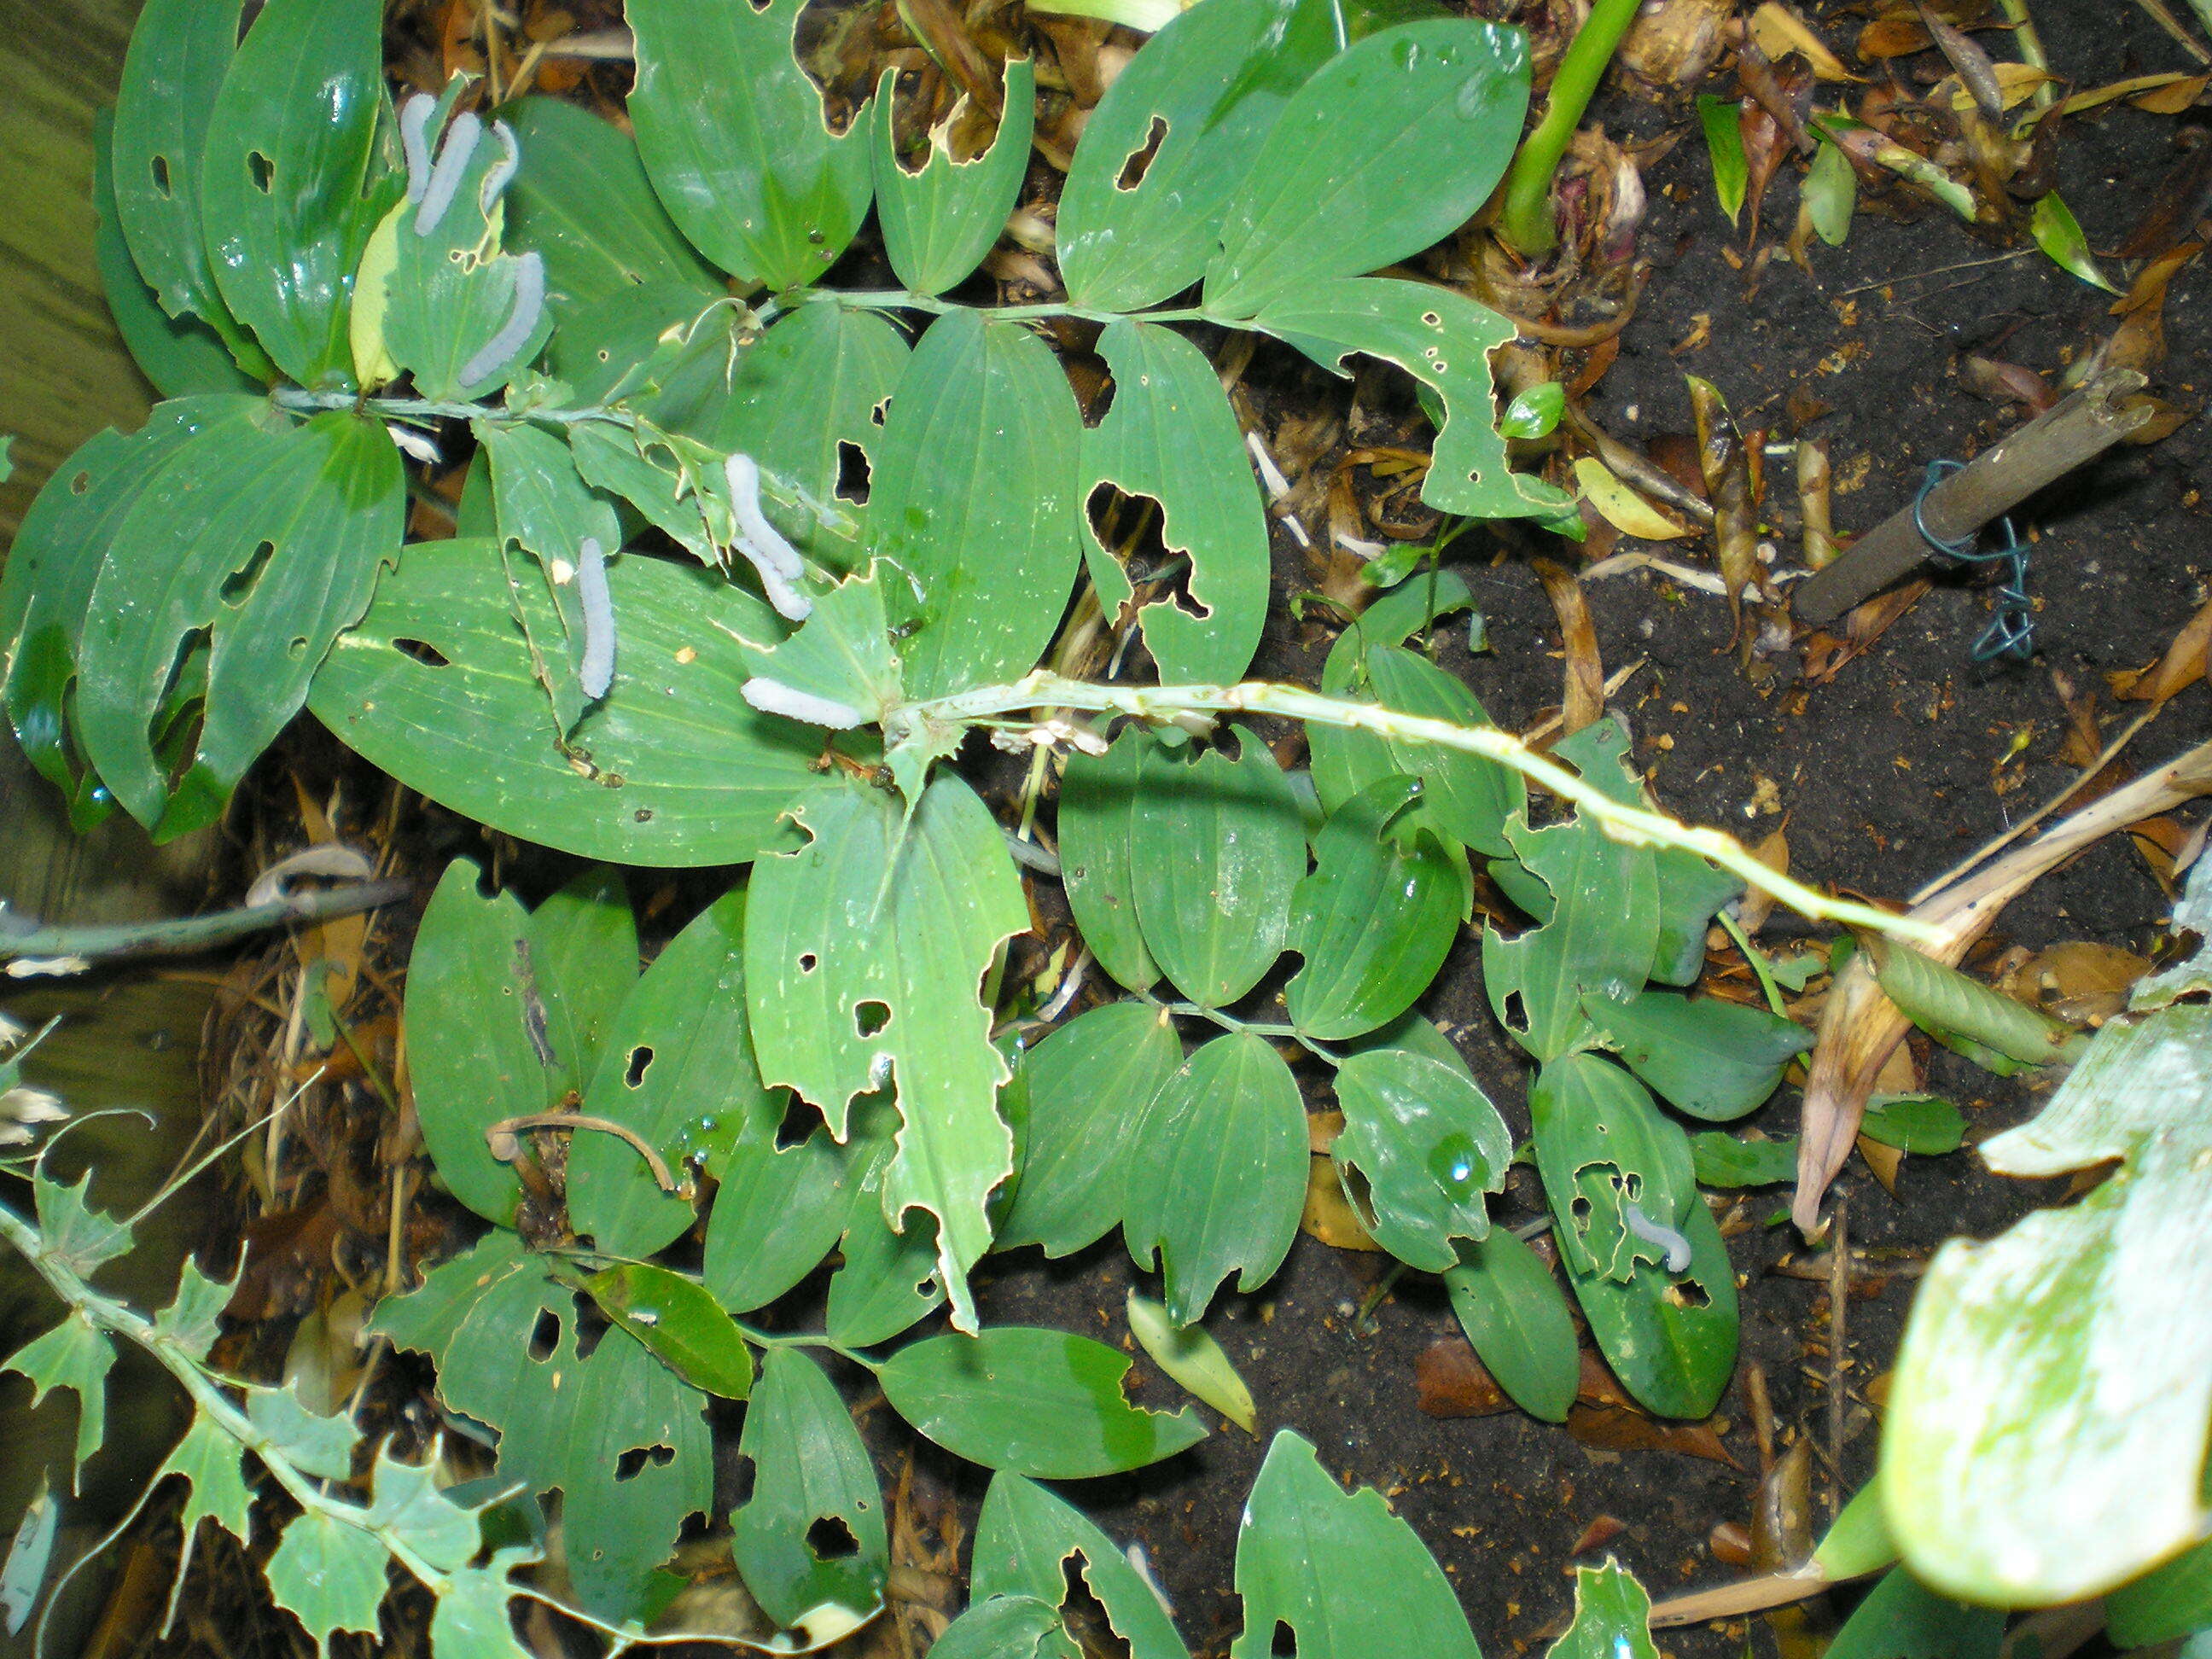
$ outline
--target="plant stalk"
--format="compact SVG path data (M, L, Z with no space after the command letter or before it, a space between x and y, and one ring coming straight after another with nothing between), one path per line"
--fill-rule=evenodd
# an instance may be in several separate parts
M1504 204L1497 228L1501 239L1523 257L1533 258L1549 252L1559 240L1551 196L1553 175L1620 42L1638 9L1639 0L1596 0L1589 16L1571 42L1555 71L1545 113L1516 154L1506 183Z

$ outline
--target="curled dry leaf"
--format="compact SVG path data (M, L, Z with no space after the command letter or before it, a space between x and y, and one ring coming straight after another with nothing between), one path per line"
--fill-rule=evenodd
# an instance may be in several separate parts
M1689 526L1674 518L1630 488L1602 462L1593 457L1582 457L1574 463L1574 476L1583 495L1601 517L1622 533L1642 540L1678 540L1695 533Z
M1727 26L1735 13L1735 0L1647 0L1615 51L1617 62L1654 87L1690 87L1705 78L1725 46Z
M1778 60L1793 51L1804 57L1819 79L1830 82L1856 82L1861 78L1852 76L1810 24L1784 0L1764 0L1753 13L1749 27L1759 46L1770 60Z
M2180 630L2156 665L2122 683L2113 682L2114 696L2124 700L2161 703L2204 678L2212 668L2212 602L2206 603Z
M1596 721L1604 714L1605 679L1596 635L1580 583L1574 574L1555 562L1540 557L1533 562L1560 625L1562 646L1566 658L1561 718L1562 735L1570 736Z

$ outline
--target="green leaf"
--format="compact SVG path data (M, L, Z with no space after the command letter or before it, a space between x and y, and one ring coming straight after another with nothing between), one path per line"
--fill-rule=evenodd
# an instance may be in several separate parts
M1421 791L1418 780L1401 776L1376 784L1333 813L1315 843L1316 868L1301 879L1292 896L1287 946L1303 957L1303 965L1285 989L1291 1020L1307 1036L1324 1040L1349 1039L1385 1024L1407 1009L1439 970L1459 930L1462 868L1431 836L1417 836L1410 847L1388 839L1385 825Z
M1276 1435L1246 1504L1237 1548L1236 1587L1243 1602L1243 1629L1231 1648L1231 1659L1263 1659L1274 1651L1279 1626L1291 1627L1300 1659L1389 1659L1418 1653L1425 1659L1480 1659L1480 1650L1454 1589L1410 1527L1391 1513L1381 1494L1368 1487L1347 1494L1322 1467L1310 1443L1287 1430ZM1377 1598L1387 1587L1388 1617L1377 1617Z
M1234 1004L1258 983L1285 947L1291 896L1305 868L1305 840L1291 784L1264 743L1234 727L1233 748L1213 749L1196 757L1148 757L1140 782L1144 809L1135 813L1130 833L1131 888L1146 945L1167 977L1192 1000L1210 1008Z
M289 378L312 389L350 387L349 312L355 274L372 232L399 195L401 180L387 173L379 134L387 107L382 76L381 0L269 0L232 60L208 119L199 204L209 255L222 300Z
M1659 1113L1644 1087L1613 1063L1593 1053L1576 1052L1544 1063L1529 1094L1537 1161L1553 1215L1562 1260L1574 1275L1598 1275L1625 1284L1638 1262L1664 1266L1668 1249L1632 1230L1626 1217L1629 1206L1657 1227L1680 1229L1688 1212L1700 1209L1687 1139L1680 1128Z
M382 567L398 554L406 492L398 452L378 423L335 411L296 426L251 399L238 398L178 450L122 516L90 592L78 657L77 715L89 762L125 807L163 839L203 825L218 815L239 777L305 701L312 676L337 634L362 615ZM188 769L174 782L154 745L156 717L178 693L179 656L204 629L212 639L205 663L204 711Z
M746 1139L772 1147L782 1105L761 1083L750 1038L743 968L744 890L732 887L666 945L620 1006L580 1110L624 1125L659 1151L681 1181L688 1163ZM651 1256L688 1231L696 1217L684 1195L664 1191L635 1150L605 1134L578 1134L570 1143L568 1164L569 1221L605 1253L635 1257Z
M1194 1052L1159 1090L1136 1131L1127 1168L1124 1237L1137 1265L1164 1271L1169 1315L1178 1326L1199 1321L1224 1279L1237 1272L1239 1290L1250 1291L1273 1276L1296 1234L1308 1173L1306 1117L1296 1081L1280 1057L1262 1038L1235 1031L1215 1038Z
M89 1169L73 1187L57 1183L38 1169L33 1176L34 1209L45 1253L82 1278L89 1278L100 1266L125 1254L134 1246L131 1224L91 1209L87 1200L92 1176Z
M890 1563L886 1525L873 1466L837 1390L815 1362L797 1349L781 1347L769 1351L746 1417L738 1452L751 1465L751 1498L731 1513L732 1554L748 1589L777 1625L789 1628L815 1622L827 1603L863 1620L881 1605ZM841 1526L851 1547L842 1552L817 1546L814 1530L824 1521Z
M1983 1159L2001 1174L2043 1178L2117 1162L2118 1168L2075 1205L2037 1212L1996 1239L1947 1243L1929 1267L1904 1337L1885 1431L1881 1471L1889 1522L1908 1567L1941 1592L1996 1606L2037 1605L2100 1595L2200 1539L2207 1516L2199 1481L2212 1415L2212 1323L2193 1314L2212 1299L2212 1211L2202 1171L2212 1155L2212 1007L2192 1001L2101 1028L2083 1058L2034 1120L1983 1143ZM2052 1513L2071 1516L2063 1533L2045 1523Z
M1178 585L1185 597L1155 598L1137 610L1137 623L1164 683L1231 684L1243 676L1257 647L1266 615L1270 571L1267 522L1243 436L1212 365L1196 347L1166 328L1124 319L1109 324L1098 342L1116 391L1103 418L1081 436L1082 499L1089 506L1102 485L1157 503L1166 559L1188 558L1190 568ZM1134 596L1130 576L1099 538L1090 511L1083 516L1085 556L1103 609L1110 616Z
M388 1558L382 1544L373 1535L321 1510L299 1515L287 1525L264 1571L275 1601L298 1616L320 1655L328 1656L331 1633L342 1630L378 1636L378 1613L387 1588Z
M1171 1414L1132 1407L1121 1390L1129 1360L1091 1339L1048 1329L1006 1327L988 1328L973 1337L949 1332L905 1346L881 1364L877 1378L892 1407L924 1436L970 1462L1041 1480L1078 1479L1138 1468L1171 1455L1204 1438L1206 1431L1190 1407Z
M1698 1183L1722 1188L1751 1188L1795 1181L1799 1146L1796 1137L1754 1140L1709 1131L1690 1135L1694 1174Z
M1901 1568L1889 1571L1859 1605L1831 1643L1828 1651L1836 1659L1996 1659L2003 1646L2007 1615L2002 1608L1968 1606L1936 1593Z
M863 576L851 578L814 599L811 615L787 639L749 652L753 673L784 687L843 708L854 716L849 726L878 722L903 700L901 661L891 647L886 623L882 580L886 569L879 562Z
M1142 1001L1121 1001L1090 1010L1046 1036L1024 1058L1029 1106L1025 1152L1012 1201L999 1224L994 1248L1000 1251L1038 1243L1051 1258L1066 1255L1090 1244L1121 1223L1133 1134L1152 1102L1182 1061L1182 1048L1170 1018Z
M860 227L870 201L872 181L866 118L834 137L824 123L821 94L796 60L793 38L802 0L776 0L768 7L702 5L696 0L635 0L627 16L636 40L637 82L628 102L641 156L660 198L683 233L714 263L739 277L780 289L813 282L842 253Z
M2104 1599L2110 1640L2123 1649L2141 1648L2184 1637L2212 1626L2212 1540L2189 1549L2131 1583L2119 1587Z
M1523 870L1539 878L1553 899L1550 915L1509 942L1488 926L1483 935L1484 982L1493 1011L1522 1046L1541 1061L1550 1061L1592 1040L1583 1003L1586 993L1619 999L1638 991L1655 955L1659 920L1658 882L1650 850L1615 842L1594 822L1579 817L1534 832L1516 817L1506 835Z
M1879 1479L1869 1481L1848 1500L1814 1549L1812 1564L1832 1579L1840 1580L1866 1576L1893 1563L1898 1555L1884 1514Z
M249 1539L251 1497L244 1478L242 1446L228 1431L204 1413L196 1413L190 1427L153 1478L155 1484L174 1474L187 1481L187 1491L179 1518L181 1539L175 1583L180 1587L188 1571L201 1521L210 1517L243 1546Z
M4 1559L0 1560L0 1626L11 1638L20 1632L38 1602L51 1564L62 1507L52 1494L46 1477L42 1473L37 1490L21 1516Z
M1709 1121L1730 1121L1753 1110L1771 1095L1790 1060L1811 1045L1812 1032L1766 1010L1705 998L1690 1000L1676 993L1646 989L1621 1000L1600 994L1585 994L1583 1008L1596 1030L1636 1074L1679 1110Z
M565 100L531 96L505 108L520 149L520 166L507 194L507 239L514 251L537 251L545 261L548 302L562 317L634 287L664 283L697 294L700 306L724 294L721 278L683 239L653 191L632 137L616 125Z
M427 195L397 204L379 223L362 258L349 329L356 378L366 388L409 371L417 396L444 401L485 399L538 357L552 328L552 313L544 303L544 271L541 258L501 252L505 184L513 171L499 122L484 131L459 116L440 136L440 122L434 115L425 137L441 167L458 166L457 189L441 203Z
M514 1638L508 1604L515 1591L509 1576L515 1567L537 1559L537 1551L518 1546L495 1550L485 1567L465 1567L453 1573L436 1601L429 1627L433 1654L463 1659L533 1659L531 1652Z
M1576 1613L1573 1624L1553 1648L1547 1659L1661 1659L1649 1632L1650 1598L1638 1580L1610 1557L1601 1567L1576 1567Z
M404 1539L414 1553L438 1571L449 1573L465 1566L483 1547L478 1511L454 1500L441 1484L440 1458L433 1456L418 1464L405 1463L391 1455L388 1442L376 1452L371 1472L373 1497L368 1513L372 1524Z
M869 506L870 552L896 564L903 576L884 588L887 612L901 646L908 696L919 701L1017 678L1032 668L1056 630L1076 574L1078 457L1083 424L1065 374L1042 340L1017 325L989 322L965 309L939 319L906 363L876 455Z
M96 215L95 258L108 310L134 361L157 391L167 398L201 393L252 393L262 387L240 368L222 340L194 314L171 317L163 312L125 243L113 194L108 120L103 112L95 116L94 203ZM195 247L198 246L196 207L191 218Z
M212 1279L201 1272L196 1261L188 1258L181 1267L176 1292L170 1304L154 1316L155 1332L193 1360L204 1360L220 1331L223 1310L238 1289L236 1276L228 1283Z
M1801 200L1808 209L1814 229L1829 246L1841 246L1845 241L1856 206L1857 173L1842 149L1816 127L1815 133L1821 139L1801 191Z
M1515 324L1452 289L1396 278L1364 277L1302 283L1271 297L1255 316L1252 327L1286 341L1329 371L1349 378L1345 359L1357 353L1397 365L1443 398L1444 413L1421 489L1421 500L1442 513L1480 519L1555 515L1562 503L1558 491L1531 476L1511 472L1504 441L1496 428L1490 353L1514 337ZM1402 199L1426 199L1418 191Z
M1962 1115L1954 1103L1937 1097L1897 1095L1875 1095L1868 1102L1859 1132L1872 1139L1913 1154L1942 1155L1955 1151L1963 1143L1966 1124Z
M1456 1263L1454 1238L1480 1240L1491 1231L1484 1194L1502 1191L1512 1155L1511 1135L1486 1096L1462 1070L1432 1057L1401 1048L1376 1048L1346 1058L1336 1074L1336 1095L1346 1124L1332 1151L1349 1193L1354 1170L1365 1181L1368 1229L1377 1243L1409 1265L1430 1272L1443 1273Z
M1066 1644L1065 1626L1054 1604L1027 1596L1006 1596L975 1600L933 1644L930 1651L940 1659L1040 1659L1066 1651L1053 1643Z
M1720 206L1733 228L1738 226L1747 189L1748 169L1737 101L1703 93L1697 97L1696 106L1711 165L1715 190Z
M1504 1228L1493 1228L1481 1241L1458 1243L1455 1264L1443 1274L1455 1315L1486 1370L1522 1409L1545 1421L1565 1423L1577 1395L1580 1369L1577 1338L1566 1299L1550 1268L1527 1243Z
M657 867L741 862L787 837L779 821L785 809L842 784L813 767L822 750L817 733L746 706L739 690L749 674L738 638L773 637L776 624L763 603L714 574L635 554L616 561L607 572L619 638L613 687L562 743L509 607L518 602L539 638L559 638L557 618L542 582L508 584L495 548L483 541L411 544L359 626L339 640L316 678L309 706L338 738L403 783L495 829L578 855Z
M1514 440L1534 440L1548 435L1557 426L1565 409L1565 386L1558 381L1543 381L1514 396L1498 425L1501 437Z
M2030 214L2030 229L2039 246L2060 267L2088 285L2113 293L2118 292L2100 270L2079 222L2055 190L2038 198Z
M1168 22L1113 82L1085 125L1063 190L1056 223L1058 258L1073 304L1129 313L1164 300L1198 282L1215 251L1222 216L1294 91L1344 45L1340 25L1325 4L1281 3L1281 0L1210 0Z
M300 1400L295 1384L279 1388L248 1386L246 1402L248 1419L286 1462L319 1479L342 1481L350 1480L358 1435L356 1426L344 1411L326 1414L312 1411Z
M481 449L489 458L495 520L502 547L512 544L531 556L540 568L534 573L526 568L510 580L548 595L555 625L540 628L512 593L505 608L520 615L532 662L564 732L573 728L586 702L577 676L583 652L583 615L574 576L585 539L598 540L604 555L617 553L623 539L613 505L583 480L568 443L561 437L531 426L482 420L471 424ZM564 568L570 580L558 580Z
M939 1269L960 1327L972 1329L975 1316L964 1275L990 1245L986 1200L1012 1168L1012 1139L995 1111L995 1093L1011 1073L989 1041L990 1010L976 998L999 944L1030 925L1019 882L990 813L962 781L939 776L904 815L894 796L854 784L805 804L794 815L811 839L797 854L763 859L755 869L746 933L745 969L754 1042L764 1081L788 1085L822 1109L834 1133L842 1132L848 1101L895 1075L904 1132L882 1188L884 1215L894 1224L917 1206L939 1217Z
M511 1224L523 1190L512 1164L492 1157L486 1130L501 1121L551 1109L574 1085L574 1075L550 1044L544 984L524 910L510 892L483 897L477 866L458 859L447 866L424 914L410 966L407 999L410 1067L422 1135L442 1182L458 1200L495 1223Z
M741 1143L722 1171L707 1229L702 1278L722 1306L740 1314L774 1301L802 1280L838 1243L851 1206L843 1185L851 1158L819 1127L802 1145L779 1151L772 1135Z
M1004 65L1003 114L990 144L968 161L957 160L951 146L953 127L968 108L965 95L943 121L927 131L922 166L910 171L897 149L894 117L896 71L887 70L878 88L873 114L873 178L878 221L887 255L901 283L911 292L935 295L972 275L995 243L1016 205L1027 170L1035 115L1034 60L1021 58Z
M1172 1380L1247 1432L1256 1435L1256 1407L1249 1389L1218 1341L1196 1324L1178 1328L1170 1322L1164 1304L1130 1291L1127 1303L1127 1314L1131 1333L1143 1349Z
M994 1596L1030 1596L1050 1607L1064 1605L1068 1591L1065 1564L1079 1559L1083 1579L1133 1659L1188 1659L1188 1654L1152 1589L1103 1532L1051 1492L1018 1474L1001 1473L993 1477L975 1526L971 1573L971 1594L977 1605Z
M1327 63L1290 98L1219 221L1220 246L1206 269L1205 302L1209 312L1224 318L1255 317L1273 301L1390 264L1430 246L1464 222L1492 192L1518 143L1530 83L1527 36L1518 29L1455 18L1403 24L1362 40ZM1421 190L1406 190L1402 181L1416 176L1428 181Z
M2050 1065L2079 1058L2088 1039L2062 1023L1909 947L1870 934L1860 941L1884 993L1906 1017L1942 1042L2003 1075L2021 1066Z
M621 871L601 866L583 871L554 892L531 915L528 935L544 999L548 1042L573 1085L580 1087L598 1068L605 1034L638 979L638 939Z
M754 1383L751 1355L733 1321L698 1282L647 1262L630 1261L588 1275L581 1285L608 1317L690 1384L703 1391L740 1401L750 1395Z
M551 1279L511 1233L498 1229L469 1252L435 1268L419 1290L379 1304L372 1328L437 1359L440 1396L447 1406L499 1431L499 1474L533 1492L560 1489L569 1572L586 1607L611 1621L640 1616L686 1516L706 1507L712 1497L711 1438L703 1413L705 1397L635 1340L610 1332L586 1355L580 1352L574 1294Z
M92 1324L82 1310L72 1310L61 1322L15 1351L0 1366L0 1375L13 1370L27 1378L34 1387L30 1406L34 1411L52 1389L69 1389L79 1397L72 1491L82 1491L83 1464L101 1448L104 1439L106 1403L105 1380L116 1356L112 1340Z
M848 1150L849 1168L844 1183L849 1200L842 1245L842 1263L830 1280L823 1321L831 1340L850 1349L886 1341L913 1326L946 1300L937 1258L938 1226L929 1212L907 1220L903 1231L895 1231L887 1216L884 1192L888 1167L894 1154L897 1115L869 1109Z
M201 182L213 109L239 42L240 0L149 0L132 29L113 118L114 210L100 216L114 222L131 262L169 319L197 319L204 327L194 337L214 335L226 362L233 351L261 379L273 372L265 356L243 334L217 292L201 219ZM202 386L201 390L233 390L228 386Z
M1664 984L1692 987L1704 975L1706 933L1719 909L1744 892L1743 880L1680 847L1654 849L1659 893L1659 933L1649 978ZM1641 804L1640 791L1627 798L1629 804ZM1623 732L1620 738L1625 752L1627 738ZM1616 731L1612 720L1600 723Z
M1075 750L1068 755L1060 792L1057 823L1064 889L1079 930L1101 967L1125 987L1141 993L1159 978L1159 970L1146 948L1137 915L1133 844L1138 823L1159 805L1146 787L1145 772L1152 767L1164 779L1169 761L1155 738L1140 725L1126 725L1102 757Z
M1736 1285L1717 1226L1703 1202L1693 1202L1678 1225L1692 1247L1692 1261L1686 1273L1679 1276L1640 1262L1626 1285L1597 1275L1571 1274L1571 1282L1595 1342L1615 1374L1638 1402L1658 1415L1694 1420L1711 1414L1735 1372L1739 1333Z

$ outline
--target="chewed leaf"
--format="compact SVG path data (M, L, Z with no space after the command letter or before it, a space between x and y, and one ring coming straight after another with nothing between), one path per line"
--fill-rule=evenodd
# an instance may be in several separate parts
M732 1552L745 1585L771 1618L788 1629L828 1604L842 1608L856 1620L869 1617L880 1604L890 1564L884 1507L872 1463L844 1402L817 1363L798 1350L781 1346L768 1352L746 1418L738 1451L752 1466L751 1499L731 1514ZM843 1551L817 1541L821 1534L839 1534L850 1547Z
M1685 1273L1638 1261L1626 1284L1597 1274L1571 1273L1571 1282L1595 1340L1613 1371L1638 1402L1658 1415L1690 1419L1711 1413L1735 1372L1739 1338L1738 1294L1726 1247L1711 1212L1702 1202L1693 1202L1676 1226L1689 1249L1690 1259Z
M1660 1659L1649 1630L1650 1597L1637 1579L1610 1557L1601 1567L1577 1567L1574 1623L1551 1650L1551 1659Z
M1664 1265L1666 1248L1629 1224L1629 1206L1657 1228L1679 1228L1690 1210L1699 1209L1689 1146L1681 1129L1661 1115L1641 1085L1608 1059L1577 1052L1545 1063L1529 1095L1538 1164L1553 1213L1563 1261L1577 1274L1595 1274L1626 1283L1638 1261Z
M852 577L813 600L810 615L788 637L747 647L746 656L755 678L748 683L747 699L757 707L769 707L749 689L763 679L822 704L819 713L847 709L860 716L847 725L877 722L902 699L901 665L891 644L885 619L883 582L899 580L899 574L878 562L863 576ZM817 723L834 724L840 715Z
M83 1465L104 1443L106 1401L105 1379L116 1358L113 1341L90 1322L82 1311L73 1311L58 1324L0 1362L0 1372L18 1371L33 1384L32 1406L34 1410L50 1390L59 1386L76 1394L78 1401L78 1420L75 1445L76 1476L72 1490L81 1490Z
M990 1245L985 1200L1012 1169L1012 1139L995 1110L996 1092L1011 1073L989 1041L990 1012L977 997L1000 942L1030 926L1019 883L989 811L963 781L941 776L906 811L890 793L849 782L805 808L799 819L810 839L798 854L761 860L753 875L744 960L753 1036L764 1081L791 1086L821 1109L835 1133L843 1133L848 1102L894 1079L904 1127L882 1191L884 1214L895 1225L915 1206L938 1216L939 1268L958 1324L974 1328L965 1273Z
M1421 492L1424 501L1443 512L1472 517L1503 518L1552 515L1563 505L1559 492L1530 476L1511 472L1504 442L1497 431L1490 353L1515 337L1511 321L1449 289L1396 279L1370 277L1316 282L1270 299L1255 318L1251 326L1285 340L1334 373L1348 374L1343 360L1357 353L1397 364L1443 398L1445 413Z
M1485 1195L1502 1190L1512 1153L1510 1132L1486 1097L1463 1073L1437 1060L1403 1049L1376 1047L1349 1057L1337 1073L1336 1090L1346 1127L1332 1149L1340 1168L1364 1177L1373 1218L1369 1229L1376 1242L1413 1267L1441 1273L1456 1264L1452 1239L1480 1240L1490 1232Z
M1243 1630L1229 1650L1233 1659L1264 1659L1276 1651L1279 1626L1289 1626L1301 1659L1361 1659L1387 1652L1420 1654L1424 1659L1480 1659L1480 1650L1454 1589L1408 1524L1391 1513L1381 1494L1370 1487L1346 1493L1320 1464L1311 1444L1287 1430L1276 1435L1246 1504L1237 1547L1236 1585L1243 1601ZM1376 1597L1388 1593L1388 1620L1378 1618Z
M951 149L951 131L968 107L966 95L927 136L924 164L912 171L897 152L895 132L895 71L887 70L878 88L874 115L873 171L878 220L892 268L911 292L939 294L969 276L990 251L1016 204L1026 172L1036 111L1034 61L1024 58L1005 64L1002 117L990 144L973 158L957 160Z
M1125 1356L1089 1338L1045 1329L1009 1327L986 1329L972 1337L950 1332L909 1345L883 1363L877 1377L894 1410L931 1440L970 1462L1041 1480L1078 1479L1137 1468L1171 1455L1205 1437L1206 1431L1189 1408L1170 1414L1132 1406L1121 1392L1129 1362Z
M1188 1659L1188 1655L1152 1585L1094 1524L1050 1491L1020 1475L1002 1473L994 1476L977 1522L973 1556L971 1592L977 1603L995 1596L1029 1595L1055 1607L1067 1601L1069 1569L1079 1561L1083 1582L1104 1610L1115 1634L1128 1644L1131 1659Z

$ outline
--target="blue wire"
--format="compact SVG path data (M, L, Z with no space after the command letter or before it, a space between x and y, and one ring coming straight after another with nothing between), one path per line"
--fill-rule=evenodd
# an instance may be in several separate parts
M1978 550L1976 531L1949 540L1936 536L1925 523L1924 507L1929 493L1944 478L1964 470L1963 463L1941 459L1930 461L1913 505L1914 526L1936 556L1962 564L2005 563L2006 571L1996 589L1997 614L1972 647L1972 659L1980 664L2007 656L2025 662L2033 652L2033 603L2027 591L2030 550L2020 541L2008 514L1996 520L2003 544L1985 552Z

